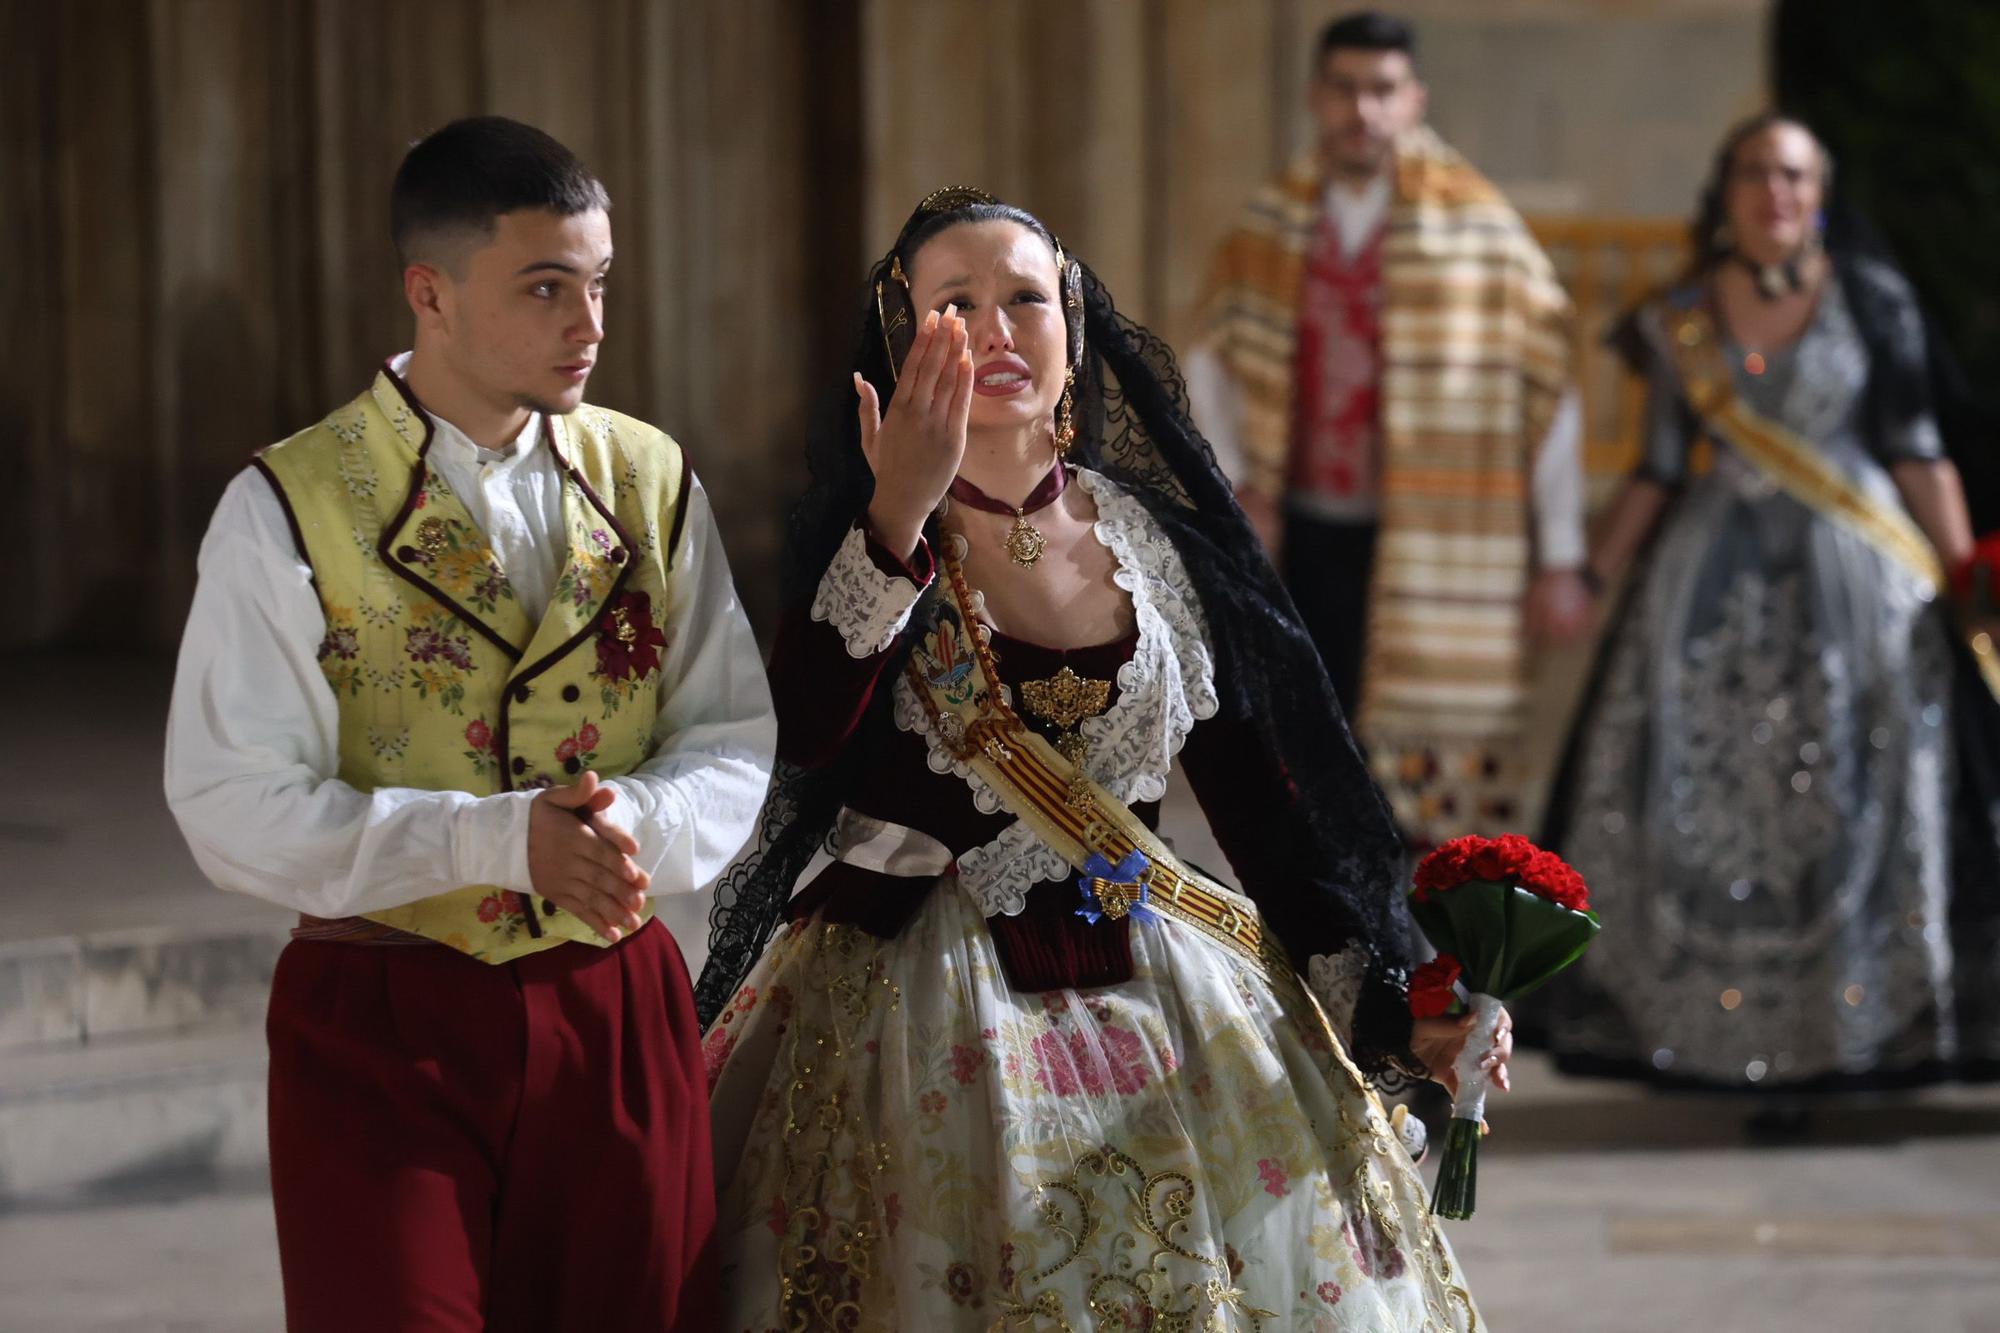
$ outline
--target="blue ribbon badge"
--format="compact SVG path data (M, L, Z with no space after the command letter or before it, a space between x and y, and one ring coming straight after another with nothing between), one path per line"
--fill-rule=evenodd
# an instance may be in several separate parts
M1095 925L1101 918L1115 921L1130 917L1143 921L1157 920L1157 914L1148 906L1150 862L1142 851L1135 849L1114 866L1100 853L1091 853L1077 882L1084 904L1075 913Z

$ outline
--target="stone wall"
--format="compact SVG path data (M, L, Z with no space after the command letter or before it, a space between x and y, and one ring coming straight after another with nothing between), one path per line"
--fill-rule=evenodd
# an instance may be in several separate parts
M387 182L405 144L451 116L491 110L537 121L584 153L611 187L618 252L596 400L655 419L683 440L717 503L746 602L769 628L784 503L802 484L798 445L808 407L850 353L864 271L919 196L943 183L978 183L1039 212L1096 267L1130 313L1182 338L1212 248L1241 200L1305 140L1304 90L1314 33L1341 6L1316 0L661 0L72 0L60 6L0 5L0 40L13 57L0 111L11 198L0 231L17 268L0 290L0 432L16 459L16 485L0 493L0 560L25 589L0 647L172 645L192 587L194 554L215 496L253 448L299 428L353 394L408 334L385 228ZM1648 214L1683 211L1720 127L1761 100L1765 0L1423 0L1398 6L1419 22L1437 124L1532 209Z

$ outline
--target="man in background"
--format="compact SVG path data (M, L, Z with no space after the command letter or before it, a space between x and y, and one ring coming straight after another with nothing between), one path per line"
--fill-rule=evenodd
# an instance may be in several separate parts
M1188 379L1198 419L1288 582L1336 689L1407 836L1420 848L1464 833L1512 830L1534 777L1521 771L1530 633L1575 637L1588 627L1592 598L1583 571L1581 415L1569 382L1569 303L1544 255L1497 189L1423 124L1428 95L1415 70L1415 35L1403 21L1366 11L1334 21L1320 38L1309 96L1318 138L1310 150L1252 200L1215 259Z

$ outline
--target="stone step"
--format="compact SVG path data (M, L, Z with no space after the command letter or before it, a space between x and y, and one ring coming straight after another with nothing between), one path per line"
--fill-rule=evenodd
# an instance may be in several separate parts
M153 1180L235 1176L262 1170L267 1164L265 1086L267 1056L261 1025L232 1024L170 1035L144 1031L121 1039L11 1051L0 1057L0 1211L32 1206L67 1205L120 1196Z
M199 923L50 936L0 944L0 1209L84 1203L122 1196L158 1180L232 1176L265 1168L265 1012L273 969L295 917L253 904L250 911Z
M275 963L293 917L274 910L195 927L153 926L0 943L0 1089L7 1088L14 1053L210 1028L260 1025Z

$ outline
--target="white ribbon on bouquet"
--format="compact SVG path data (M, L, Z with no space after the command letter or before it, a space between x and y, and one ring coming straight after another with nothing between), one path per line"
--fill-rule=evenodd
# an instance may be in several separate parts
M1480 1066L1497 1041L1499 1025L1505 1010L1502 1000L1476 991L1469 995L1469 1009L1474 1020L1464 1046L1453 1064L1459 1085L1451 1109L1451 1118L1482 1122L1490 1072Z

